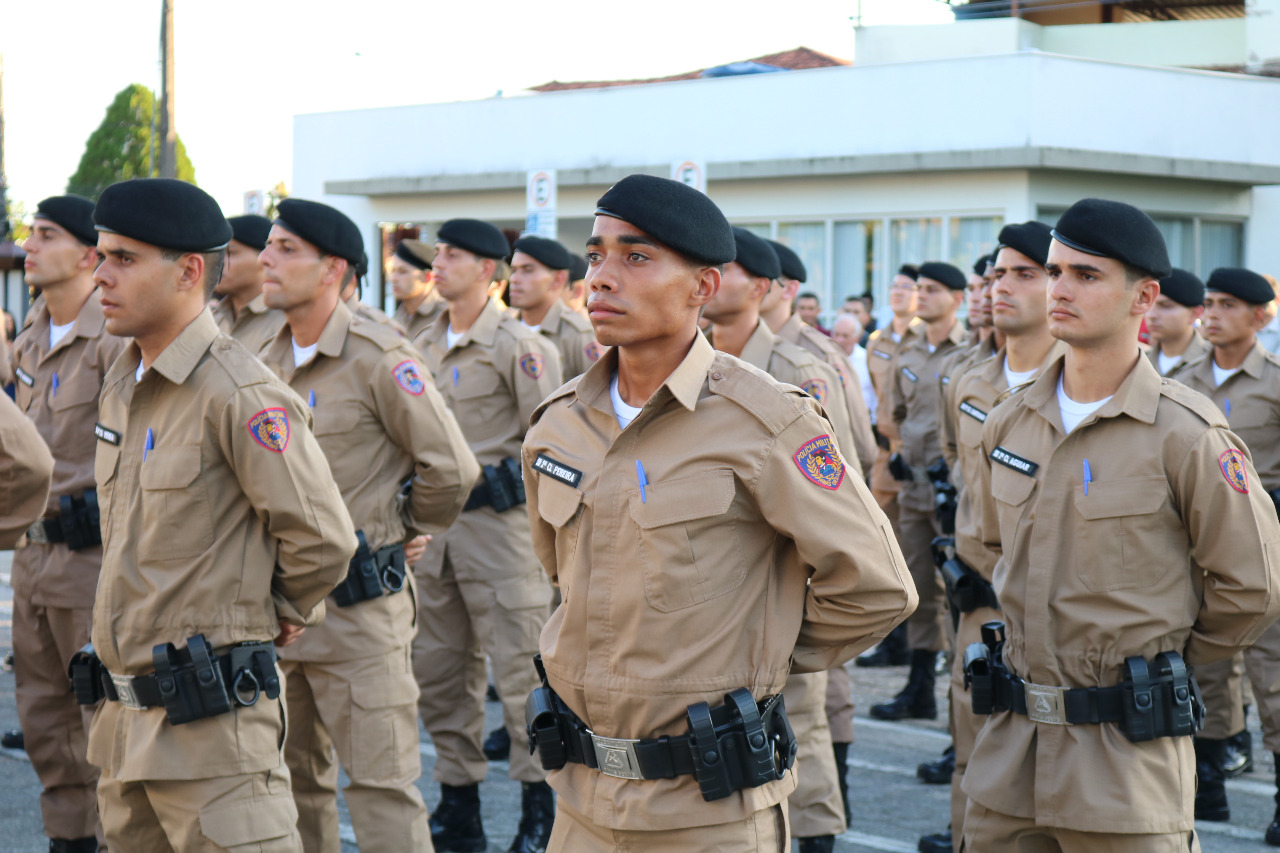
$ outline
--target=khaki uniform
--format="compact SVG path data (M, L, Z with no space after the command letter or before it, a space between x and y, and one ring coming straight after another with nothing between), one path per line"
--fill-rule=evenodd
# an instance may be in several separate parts
M968 347L956 350L944 362L939 372L939 440L943 457L950 470L950 482L959 490L963 490L963 473L957 470L957 421L959 412L955 395L955 382L972 367L997 354L993 334L985 340L979 340Z
M429 330L435 321L446 308L447 304L432 288L427 294L414 312L410 313L403 303L399 303L392 319L404 330L406 337L417 346L420 337Z
M685 358L624 432L619 429L608 391L618 356L610 350L585 375L569 382L539 408L522 452L537 556L565 597L542 633L541 648L550 684L592 731L605 737L648 738L685 732L687 705L703 700L714 706L732 689L744 686L758 699L781 690L789 672L822 672L876 643L913 610L916 596L887 521L860 480L849 474L824 440L830 428L815 400L730 356L716 353L700 334ZM576 763L549 775L562 814L577 815L600 830L645 830L650 844L665 851L665 831L753 820L788 796L797 784L794 775L711 802L703 801L693 776L641 781L616 779ZM534 467L540 456L583 474L575 487ZM643 496L637 482L637 461L647 475Z
M418 690L409 661L417 611L411 578L404 590L342 607L330 598L325 621L282 651L290 726L286 747L305 850L336 850L340 845L337 800L338 767L332 759L333 749L350 780L344 793L361 850L405 851L430 849L426 809L415 783L420 774L416 713ZM420 365L418 353L398 333L383 325L353 317L344 305L338 303L319 338L315 355L298 367L294 363L291 329L286 325L262 355L262 361L312 405L315 436L327 459L354 525L364 536L371 551L401 543L417 534L440 534L457 516L479 471L456 423ZM401 484L412 479L407 500L400 496Z
M898 340L894 339L891 325L872 333L866 347L868 354L868 371L877 396L876 426L879 433L890 442L891 450L878 449L869 480L872 492L878 503L896 526L898 515L897 497L901 484L890 476L887 469L887 462L892 452L898 450L900 446L896 424L893 423L889 397L893 382L893 360L898 350L910 335L915 335L924 322L913 318L906 331Z
M405 336L405 329L395 320L379 309L360 300L358 294L354 293L345 304L351 314L362 319L390 327Z
M0 548L11 548L32 524L44 512L54 469L54 461L34 424L20 412L6 394L0 394L4 399L0 401Z
M213 309L213 315L221 332L239 341L252 353L257 354L273 340L285 322L284 312L266 307L264 296L260 293L235 314L230 298L223 298Z
M4 337L4 331L0 327L0 385L7 385L13 382L12 359L11 347L14 345Z
M946 338L931 353L924 330L904 341L894 358L887 410L899 435L903 460L912 468L916 479L902 484L899 494L898 536L920 599L919 607L908 622L908 647L913 650L942 651L947 641L943 623L945 604L944 588L932 557L931 542L942 533L936 517L933 485L924 476L924 469L942 454L939 434L940 388L938 375L947 356L965 343L965 330L957 320Z
M1197 361L1212 351L1212 345L1197 332L1193 332L1191 340L1178 362L1168 371L1163 374L1171 378L1176 378L1185 367ZM1160 365L1159 359L1160 349L1159 345L1155 344L1146 349L1146 356L1159 373Z
M1279 613L1280 524L1244 453L1223 454L1242 445L1219 412L1200 395L1162 377L1141 356L1112 399L1066 436L1055 393L1064 361L1055 359L1034 381L989 413L983 432L983 461L973 491L982 498L981 527L984 546L1000 555L992 575L1008 631L1003 657L1011 672L1036 684L1074 688L1117 685L1125 657L1177 650L1191 667L1228 657L1253 642ZM1190 736L1130 743L1115 724L1051 725L1006 711L989 717L978 736L962 788L970 800L965 827L967 850L1007 850L1016 834L1052 835L1058 830L1098 835L1097 846L1072 844L1070 850L1119 849L1109 836L1125 836L1124 850L1162 850L1186 844L1193 830L1194 760ZM1083 460L1089 460L1092 478L1085 495Z
M518 506L499 514L489 505L463 512L448 531L434 537L422 559L414 567L419 593L419 630L414 645L414 668L421 688L420 715L437 749L435 781L459 787L483 780L488 764L481 748L484 732L485 653L492 661L494 682L503 704L504 721L512 740L510 777L523 782L543 781L546 773L521 744L525 743L524 702L538 681L532 662L539 634L548 616L551 590L533 552L527 513ZM530 417L538 404L560 384L560 359L554 344L505 314L498 303L491 298L471 328L450 348L445 337L450 322L447 310L421 340L427 365L480 465L499 465L504 458L518 458Z
M537 330L555 344L561 357L563 379L568 380L584 372L598 360L604 349L595 339L594 330L587 318L569 308L558 298L551 306Z
M118 675L141 675L153 672L152 647L158 643L184 644L200 632L216 650L245 641L272 641L281 617L299 625L314 625L323 617L323 599L343 575L356 545L349 516L310 427L310 416L301 400L237 342L221 334L207 309L186 327L136 382L139 349L131 343L110 369L102 388L95 469L105 550L93 615L92 640L105 668ZM109 700L98 707L89 736L88 759L102 770L99 803L107 845L115 850L158 849L162 833L174 849L209 851L259 843L262 850L298 850L300 845L281 747L284 732L282 703L262 697L252 706L177 726L169 724L164 708L131 710Z
M86 740L93 709L80 707L67 689L67 661L89 641L93 600L103 553L100 546L71 551L66 544L39 544L24 540L13 557L12 584L14 591L13 634L17 705L28 754L42 784L41 807L46 833L55 838L86 838L97 833L97 771L86 759ZM81 308L72 328L50 349L50 318L45 305L15 341L16 397L18 407L34 422L55 460L53 484L43 514L57 518L62 496L81 498L86 490L94 490L94 426L98 419L98 398L106 372L125 346L125 340L106 333L98 291L92 291Z

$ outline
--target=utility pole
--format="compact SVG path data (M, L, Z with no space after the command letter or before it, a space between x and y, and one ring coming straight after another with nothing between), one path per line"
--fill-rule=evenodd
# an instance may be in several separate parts
M162 20L161 37L162 59L162 85L159 122L160 152L159 163L159 177L175 178L177 174L176 129L174 99L174 66L173 9L175 0L162 0Z

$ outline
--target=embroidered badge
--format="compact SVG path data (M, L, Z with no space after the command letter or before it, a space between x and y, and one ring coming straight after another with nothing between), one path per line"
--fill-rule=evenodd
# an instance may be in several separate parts
M980 422L986 422L987 414L966 401L961 401L958 407L961 412L971 417Z
M875 356L884 360L892 360L892 355L886 352L878 350L872 350L871 355Z
M519 358L518 363L521 370L532 379L538 379L543 375L544 362L543 358L540 354L534 353L527 353Z
M14 371L16 378L23 384L29 387L33 387L34 383L34 377L33 377L20 367L15 366Z
M817 485L830 490L837 490L843 481L845 474L845 467L835 443L829 435L822 435L811 440L804 445L794 454L793 459L806 478Z
M253 416L246 425L256 441L266 448L275 452L283 452L287 446L289 440L290 430L287 414L283 408L269 408L261 411Z
M1248 494L1248 486L1243 453L1236 449L1229 449L1219 456L1218 461L1223 474L1229 485L1235 490L1244 494Z
M409 393L416 396L422 395L425 389L425 384L416 364L411 360L406 360L396 365L393 369L393 375L398 384Z
M902 367L901 370L903 374L912 382L917 382L918 378L916 374L907 367Z
M557 461L543 453L539 453L532 466L534 470L541 472L574 488L578 487L584 473Z
M1038 464L1012 453L1003 447L997 446L990 455L991 459L1022 474L1033 477L1038 468Z
M96 423L94 429L94 433L97 438L114 446L119 446L121 442L121 436L119 432L106 427L100 423Z
M820 403L824 403L828 392L828 387L826 381L819 379L809 379L803 381L800 386L802 390L818 401Z
M603 349L596 341L592 341L584 347L584 352L589 361L593 362L597 361L603 353Z

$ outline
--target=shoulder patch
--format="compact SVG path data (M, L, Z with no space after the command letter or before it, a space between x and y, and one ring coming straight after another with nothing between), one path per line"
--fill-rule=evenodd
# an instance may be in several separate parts
M541 354L531 352L520 356L518 362L520 369L529 377L536 380L542 377L544 370L544 360Z
M812 378L801 381L800 388L819 402L825 404L828 392L828 386L825 380L817 378Z
M268 408L257 413L246 424L247 428L258 443L269 450L280 453L286 449L290 435L290 427L286 411L282 408Z
M1229 449L1221 454L1217 460L1224 477L1233 489L1243 494L1248 494L1248 485L1243 453L1236 449Z
M406 391L415 396L421 396L425 390L425 383L416 363L411 360L405 360L396 365L392 370L393 376L398 384Z
M793 459L804 476L815 484L829 490L837 490L842 483L845 475L845 466L833 439L828 435L822 435L811 440L798 449L793 455Z
M584 346L584 352L587 359L592 362L596 362L603 354L603 349L597 341L592 340Z

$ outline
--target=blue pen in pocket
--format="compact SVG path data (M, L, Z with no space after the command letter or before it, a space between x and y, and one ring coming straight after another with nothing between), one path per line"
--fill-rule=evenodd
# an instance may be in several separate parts
M57 395L59 387L59 378L56 372L52 376L52 395L55 396Z
M453 386L457 387L459 380L459 370L455 365L452 369L452 376Z
M642 504L646 502L646 489L648 482L641 460L636 459L636 468Z
M316 404L316 397L314 389L309 391L308 402L309 407L314 409Z
M148 427L145 439L143 461L145 462L149 451L154 448L154 437L152 429Z
M1088 495L1089 485L1092 479L1091 474L1091 470L1089 461L1087 458L1083 460L1083 492L1086 497Z
M1231 408L1229 399L1224 399L1224 414L1228 417L1230 416Z

